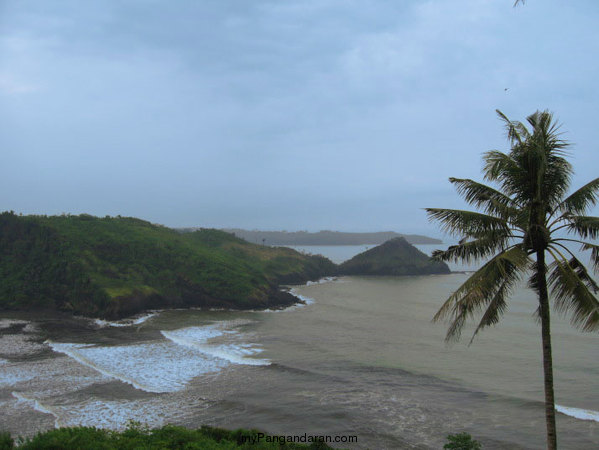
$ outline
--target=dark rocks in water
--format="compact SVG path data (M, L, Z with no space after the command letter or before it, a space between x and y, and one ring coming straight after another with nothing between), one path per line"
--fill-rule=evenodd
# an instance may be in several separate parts
M344 275L416 275L445 274L450 273L449 267L443 262L435 261L412 245L403 237L400 237L389 240L378 246L357 255L339 266L339 274Z

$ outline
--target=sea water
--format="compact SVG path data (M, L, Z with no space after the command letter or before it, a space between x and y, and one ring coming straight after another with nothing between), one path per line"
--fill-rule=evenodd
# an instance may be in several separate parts
M446 325L430 323L440 304L468 277L465 273L416 277L344 277L292 288L308 302L282 311L244 312L179 310L158 312L126 322L126 327L80 319L80 325L55 326L63 319L22 317L0 320L0 428L26 436L42 429L79 424L123 429L131 419L153 426L172 423L195 427L205 424L229 427L253 427L277 434L358 436L351 448L441 448L447 434L468 431L487 448L543 448L545 431L540 330L534 318L535 295L523 287L514 292L504 319L496 326L481 332L468 347L473 328L469 325L459 343L447 347L443 341ZM597 334L581 333L570 326L567 317L552 316L558 433L561 448L584 449L599 448L599 343Z

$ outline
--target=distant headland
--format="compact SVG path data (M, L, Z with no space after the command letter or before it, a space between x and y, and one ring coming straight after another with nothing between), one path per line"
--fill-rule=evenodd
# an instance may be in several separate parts
M287 231L271 231L249 230L235 228L223 229L223 230L252 243L264 243L268 245L316 246L323 245L378 245L395 238L404 237L409 244L442 244L441 240L421 235L411 234L403 234L391 231L375 232L346 232L323 230L318 232L296 231L291 232ZM191 228L186 230L192 231L195 229Z

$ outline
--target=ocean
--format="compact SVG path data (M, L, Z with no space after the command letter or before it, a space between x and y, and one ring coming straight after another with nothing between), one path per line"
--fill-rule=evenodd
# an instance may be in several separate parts
M5 314L0 322L0 426L16 435L30 435L41 430L77 424L122 429L132 420L154 426L170 423L194 427L204 424L230 428L251 427L279 435L300 436L304 434L337 437L345 442L334 446L363 449L442 448L447 434L467 431L487 449L545 448L545 436L540 330L532 314L536 307L534 294L523 287L515 292L505 317L497 326L480 333L469 347L472 326L464 332L462 341L449 347L444 344L445 324L431 324L432 317L445 298L467 278L467 272L445 275L405 277L343 277L291 288L307 303L279 311L248 311L244 312L181 310L156 312L125 321L109 322L44 315ZM574 330L566 318L553 314L554 364L559 448L599 449L599 336ZM361 245L352 249L330 248L303 248L308 253L322 253L337 261L364 250Z

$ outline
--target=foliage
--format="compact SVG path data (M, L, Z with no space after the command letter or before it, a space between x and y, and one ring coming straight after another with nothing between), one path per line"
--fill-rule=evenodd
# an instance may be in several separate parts
M334 270L335 265L325 258L303 255L290 249L255 245L218 230L202 229L192 233L182 233L135 218L113 217L99 218L84 214L77 216L19 216L6 211L0 215L0 308L26 308L39 307L56 308L88 315L116 317L134 313L142 309L175 306L215 306L237 308L268 306L278 294L277 284L283 282L302 282L329 274Z
M574 243L591 252L591 263L597 272L599 268L599 246L581 241L575 237L596 239L599 235L599 218L586 215L599 202L599 177L567 196L573 170L566 158L568 143L561 139L558 126L549 112L536 112L527 118L530 130L523 123L509 120L502 112L496 111L504 122L511 147L509 154L491 150L484 155L484 178L497 185L498 189L467 179L450 178L460 195L481 212L434 208L427 209L430 218L441 223L444 230L460 238L460 242L444 251L434 251L433 256L444 261L466 261L491 258L452 294L435 315L434 320L450 319L446 340L457 340L467 319L483 313L472 338L483 328L496 324L507 309L507 299L522 278L528 276L528 285L537 292L539 305L536 314L541 325L545 390L545 411L547 423L547 442L550 449L557 449L550 324L549 289L557 312L570 313L572 324L584 331L599 331L599 302L595 296L599 287L566 243ZM563 232L574 237L562 237ZM546 264L547 255L552 262Z
M294 443L282 444L257 438L265 435L256 430L247 430L241 429L233 431L213 427L203 426L199 429L193 430L177 426L167 425L160 428L150 429L132 422L126 430L120 432L89 427L60 428L42 432L29 439L22 439L18 448L25 450L56 450L60 449L101 450L121 449L125 450L142 449L203 449L207 450L246 449L278 449L282 447L292 450L315 448L322 449L331 449L321 443L311 446ZM7 444L2 449L14 449L14 443L8 434L4 432ZM0 444L4 444L4 439Z
M14 448L14 441L11 436L10 433L6 432L0 432L0 450L8 450Z
M493 151L484 154L485 178L500 185L497 189L466 179L449 178L468 203L482 210L481 212L432 208L426 208L430 218L441 223L444 230L460 238L459 244L433 253L434 258L445 261L469 261L490 258L476 273L451 295L436 315L435 320L450 318L447 340L458 339L465 320L479 312L484 312L475 333L497 322L506 309L506 300L515 286L527 273L532 272L528 285L538 291L536 256L538 251L547 252L553 261L547 267L555 308L561 312L570 312L572 324L585 331L599 331L599 303L594 295L598 287L576 256L565 244L576 243L591 251L591 264L599 270L599 246L572 238L561 237L560 230L586 238L599 237L599 218L586 216L585 212L599 201L599 177L564 198L570 183L572 168L565 158L565 149L568 144L559 138L558 128L548 112L536 112L527 119L534 129L531 133L522 123L509 121L502 113L498 112L505 122L512 147L510 154Z
M451 450L480 450L482 447L479 441L473 440L470 434L465 432L457 434L449 435L447 437L448 442L443 447L444 449Z

